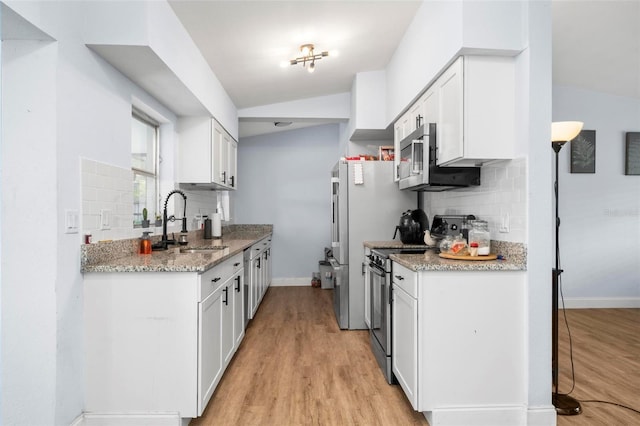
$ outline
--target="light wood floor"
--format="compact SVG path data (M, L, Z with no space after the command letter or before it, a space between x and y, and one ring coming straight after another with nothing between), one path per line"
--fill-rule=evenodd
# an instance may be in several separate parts
M412 409L399 386L387 384L371 352L368 331L339 331L332 308L332 291L309 287L271 287L260 305L256 316L250 323L243 341L201 418L192 421L191 425L428 425L423 416Z
M622 404L640 410L640 309L570 309L566 311L573 341L573 354L576 384L572 396L580 401L589 400L603 400ZM582 402L583 413L575 416L558 416L558 426L640 425L640 414L609 404ZM561 311L559 332L560 392L565 393L571 389L571 370L568 339L563 317Z
M386 383L370 350L368 333L364 331L339 331L332 309L331 291L304 287L273 287L268 290L255 318L250 323L243 342L226 372L202 417L191 422L194 426L211 425L428 425L423 416L413 411L399 386L391 386ZM640 410L640 309L592 309L588 310L566 310L573 338L576 385L572 395L580 400L599 399L624 404ZM583 414L576 416L558 416L558 426L640 425L640 414L608 404L583 402ZM560 392L567 392L571 387L567 332L561 315L560 340Z

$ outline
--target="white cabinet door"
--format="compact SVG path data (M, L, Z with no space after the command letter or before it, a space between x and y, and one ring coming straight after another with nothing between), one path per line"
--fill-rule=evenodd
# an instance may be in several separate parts
M430 123L439 123L439 101L438 92L435 87L431 86L425 93L421 100L422 108L422 112L424 117L423 122L427 125Z
M250 292L249 297L250 313L249 318L253 318L257 310L261 298L261 294L262 268L261 269L262 257L259 253L258 256L251 260L250 264L251 270L249 288Z
M395 181L399 181L399 166L401 161L400 150L400 142L413 130L411 124L411 115L410 111L408 111L398 119L394 126L394 150L395 154L394 161L394 165Z
M513 58L475 55L458 58L436 81L439 99L439 117L437 133L438 155L437 165L471 167L493 161L514 158L515 88L515 71Z
M202 414L220 379L223 371L223 361L220 343L222 338L221 329L223 308L222 303L222 287L198 304L198 331L199 335L198 356L198 415Z
M178 164L178 181L192 183L212 183L212 159L215 154L212 150L213 146L212 142L213 138L212 132L213 122L209 117L185 117L179 119L177 128L179 141Z
M229 138L228 161L228 186L234 189L237 189L237 142L231 138Z
M221 160L223 154L224 136L224 130L218 123L214 121L213 130L212 153L211 162L212 166L211 170L212 182L222 185L223 183L223 163Z
M418 344L417 340L418 334L417 326L418 316L418 310L417 299L412 297L400 287L393 285L392 290L392 309L393 313L392 330L392 365L393 371L398 381L405 393L413 408L418 411L418 397L417 393L418 375Z
M226 186L230 186L229 171L229 147L231 139L230 135L223 131L222 138L221 148L220 150L219 165L221 172L221 184Z
M437 123L437 136L436 141L438 148L438 164L446 163L456 158L460 158L464 155L463 130L463 58L461 57L448 68L438 79L435 84L438 92L439 110L439 119Z
M239 270L233 278L233 307L234 315L233 324L234 348L237 350L245 334L244 319L244 270Z
M220 326L221 328L221 348L223 361L223 365L226 366L231 359L234 353L235 344L234 325L234 308L235 304L233 298L235 297L234 288L235 281L230 277L222 288L222 321Z

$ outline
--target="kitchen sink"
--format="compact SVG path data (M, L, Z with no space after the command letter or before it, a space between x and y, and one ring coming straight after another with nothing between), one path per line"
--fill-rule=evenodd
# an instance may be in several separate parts
M209 246L205 247L196 247L182 248L180 249L180 253L212 253L217 252L221 250L228 249L228 246Z

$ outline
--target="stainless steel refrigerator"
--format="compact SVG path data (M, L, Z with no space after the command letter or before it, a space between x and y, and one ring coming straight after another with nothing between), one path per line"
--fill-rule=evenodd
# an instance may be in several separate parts
M330 261L333 270L334 290L334 309L337 321L341 329L368 329L364 318L365 288L363 265L364 261L364 252L363 241L389 241L393 239L394 231L402 213L417 206L417 193L410 191L401 191L394 180L393 161L339 161L333 168L331 177L332 229L332 257Z

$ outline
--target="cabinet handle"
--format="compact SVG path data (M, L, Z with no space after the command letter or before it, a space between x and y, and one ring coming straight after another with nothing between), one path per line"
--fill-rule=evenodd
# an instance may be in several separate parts
M238 263L237 261L235 264L234 262L234 267L236 267L240 265L239 261Z
M235 187L235 176L231 176L230 178L231 182L231 187Z
M261 268L261 257L257 258L257 267L258 269Z
M240 284L241 278L239 274L235 279L236 281L236 292L240 292Z
M228 304L228 287L226 287L223 289L224 293L224 298L223 302L225 305L226 307Z
M211 280L212 283L218 282L221 278L222 277L217 277Z
M400 275L395 275L394 277L398 279L399 280L404 280L404 277Z
M222 183L225 183L226 185L226 171L223 171L222 174Z

